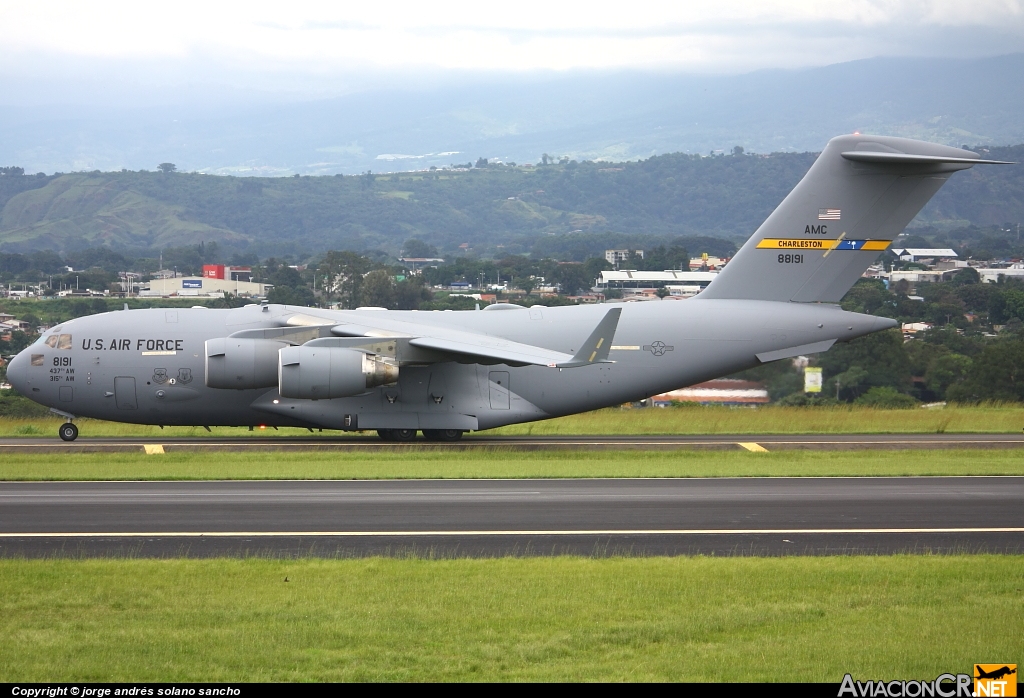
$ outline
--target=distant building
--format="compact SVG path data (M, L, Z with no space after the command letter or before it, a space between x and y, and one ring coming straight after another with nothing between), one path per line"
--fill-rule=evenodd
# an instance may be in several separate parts
M960 270L910 270L906 271L892 271L889 275L889 288L891 289L893 284L901 280L905 280L912 285L923 283L932 283L945 281L949 281Z
M692 271L719 271L728 262L728 258L722 258L709 255L705 253L700 258L691 258L689 262L689 269Z
M627 260L635 254L638 258L644 259L644 250L633 250L623 249L621 250L605 250L605 259L617 269L620 263Z
M189 276L165 279L153 279L144 285L139 295L145 297L222 297L228 293L242 297L266 297L273 284L267 284L236 280L221 279L213 277L203 277Z
M231 281L242 281L247 282L251 281L252 273L251 267L235 267L224 265L204 265L202 274L203 278L224 280Z
M954 259L958 257L957 253L953 250L949 248L896 248L891 251L902 261L917 262L921 260Z
M594 291L605 292L610 289L621 289L624 296L630 295L634 296L655 295L657 288L666 287L672 296L686 297L701 292L717 275L718 271L685 271L679 270L651 271L621 270L619 271L602 271L596 283Z
M979 274L983 283L997 283L1000 276L1007 278L1024 278L1024 263L1017 262L1012 264L1005 268L974 268Z
M406 257L404 258L399 258L399 261L407 265L410 271L415 274L426 267L436 267L444 263L444 258L416 258Z

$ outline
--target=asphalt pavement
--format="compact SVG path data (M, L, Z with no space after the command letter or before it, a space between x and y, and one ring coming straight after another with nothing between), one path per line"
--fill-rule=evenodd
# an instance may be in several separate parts
M55 482L0 482L0 556L139 556L143 557L248 555L345 557L372 555L418 555L436 557L569 554L596 555L790 555L985 552L1024 554L1024 477L913 477L905 478L751 478L350 481Z

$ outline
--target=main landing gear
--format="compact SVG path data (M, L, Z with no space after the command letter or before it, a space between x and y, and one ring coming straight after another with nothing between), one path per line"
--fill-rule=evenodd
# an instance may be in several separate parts
M75 440L79 434L79 430L77 426L70 422L68 422L63 424L59 427L58 434L63 441L70 442Z
M416 429L380 429L376 431L382 440L400 442L410 442L416 440ZM464 434L463 430L452 429L442 430L434 430L428 429L423 431L424 438L428 441L453 442L460 440Z

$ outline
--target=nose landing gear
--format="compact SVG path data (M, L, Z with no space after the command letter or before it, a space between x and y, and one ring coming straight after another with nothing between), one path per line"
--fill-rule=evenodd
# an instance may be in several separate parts
M79 430L76 425L70 422L62 424L59 428L58 433L61 439L67 442L73 441L79 436Z

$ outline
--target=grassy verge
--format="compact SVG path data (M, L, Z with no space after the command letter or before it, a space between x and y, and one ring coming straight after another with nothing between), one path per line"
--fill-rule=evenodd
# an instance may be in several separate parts
M510 426L488 431L483 434L527 435L736 434L939 433L1018 433L1024 426L1024 406L991 405L971 407L949 406L939 409L891 410L849 406L832 408L768 407L749 409L698 406L660 409L627 409L613 408L539 422ZM246 428L215 427L211 434L200 427L155 427L84 419L78 421L83 437L156 436L165 439L198 436L244 436L257 438L338 435L343 433L326 431L322 434L311 434L305 429L256 430L251 432ZM0 418L0 437L37 436L54 436L61 420L54 418Z
M182 452L159 455L115 454L5 455L0 464L0 480L132 480L485 478L624 477L815 476L973 475L1024 475L1024 449L948 451L794 451L770 453L687 451L516 452L497 449L478 451L413 451L404 449L370 455L350 452L262 452L256 453Z
M770 406L756 409L701 406L658 409L607 409L546 421L503 427L490 433L539 435L548 434L760 434L959 433L1019 433L1024 426L1024 406L949 406L939 409L888 410L854 406L817 408Z
M260 681L419 680L840 681L846 671L861 679L932 678L943 672L968 672L975 661L1014 661L1024 655L1024 638L1019 631L1024 612L1024 558L1007 556L933 557L896 556L768 559L732 558L422 560L377 559L328 561L226 560L0 560L0 633L5 637L0 681Z

